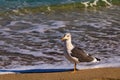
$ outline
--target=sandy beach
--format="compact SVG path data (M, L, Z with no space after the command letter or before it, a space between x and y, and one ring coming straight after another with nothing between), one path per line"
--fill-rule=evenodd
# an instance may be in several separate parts
M19 74L8 74L0 75L0 80L120 80L120 68L97 68L95 69L90 69L80 70L75 73L74 73L71 71L65 72L49 73L35 73Z

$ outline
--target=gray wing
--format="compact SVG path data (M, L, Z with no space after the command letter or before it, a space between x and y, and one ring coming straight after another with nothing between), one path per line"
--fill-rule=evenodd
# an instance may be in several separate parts
M94 60L94 58L90 55L86 54L81 48L76 47L71 51L71 53L72 51L71 56L74 57L78 58L79 62L90 62Z

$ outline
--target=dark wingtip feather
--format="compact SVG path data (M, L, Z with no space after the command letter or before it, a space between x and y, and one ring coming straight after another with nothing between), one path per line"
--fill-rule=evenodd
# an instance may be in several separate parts
M95 57L97 60L98 61L102 60L100 59Z

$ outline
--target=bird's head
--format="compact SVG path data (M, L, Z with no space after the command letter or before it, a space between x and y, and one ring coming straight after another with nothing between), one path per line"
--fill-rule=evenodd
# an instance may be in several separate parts
M70 33L66 33L61 40L62 41L72 40L71 39L71 34Z

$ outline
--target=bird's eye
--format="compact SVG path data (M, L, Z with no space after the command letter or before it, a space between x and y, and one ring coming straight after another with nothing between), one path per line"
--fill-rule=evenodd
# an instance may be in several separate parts
M66 36L69 37L69 35Z

